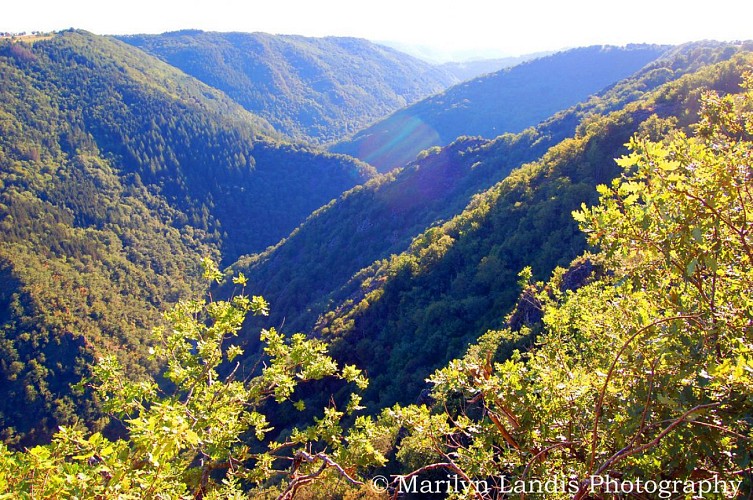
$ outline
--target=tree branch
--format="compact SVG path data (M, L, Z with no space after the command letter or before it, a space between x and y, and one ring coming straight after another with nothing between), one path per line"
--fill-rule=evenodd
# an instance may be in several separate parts
M281 495L277 497L277 500L291 500L299 488L314 481L326 468L331 467L333 468L350 483L355 486L360 486L364 483L353 478L338 464L322 452L313 455L303 450L295 454L291 473L292 479L285 491ZM322 464L317 470L311 473L303 475L297 475L297 470L302 462L311 463L317 460L321 460Z
M660 324L672 321L686 319L697 319L696 315L680 315L671 317L659 319L637 330L631 337L627 339L618 352L610 367L604 384L600 392L594 415L594 426L592 431L591 450L591 454L589 466L589 475L593 474L593 469L595 461L597 439L598 435L598 426L601 415L606 390L614 372L617 363L622 355L630 344L637 338L648 330Z
M642 452L659 444L662 439L687 419L690 415L699 411L711 408L718 407L721 403L711 403L709 404L697 405L684 413L676 419L656 436L653 440L640 446L634 448L629 445L615 453L593 474L589 472L589 478L582 481L578 491L573 498L575 500L580 500L587 494L590 483L590 477L597 476L617 463L628 457Z
M521 481L525 481L527 477L530 467L540 458L546 455L550 451L559 447L564 446L569 446L575 444L569 441L564 441L562 442L556 443L538 452L527 464L521 476ZM521 492L521 500L525 500L525 492Z
M468 476L455 463L451 461L437 463L426 465L409 473L409 474L396 476L390 484L394 487L400 482L405 482L405 480L428 471L442 468L450 470L461 476L463 480L469 487L473 488L474 496L480 500L484 500L483 495L475 489L474 484ZM398 491L396 491L392 498L397 498Z
M598 475L611 466L628 457L646 450L657 445L663 438L688 418L692 414L702 410L718 407L721 403L709 403L695 406L681 415L663 430L651 441L640 446L633 448L629 446L617 452L611 457L596 471L596 475Z

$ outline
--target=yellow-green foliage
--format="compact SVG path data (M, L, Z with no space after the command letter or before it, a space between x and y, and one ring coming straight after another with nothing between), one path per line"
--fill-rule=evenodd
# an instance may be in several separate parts
M399 453L404 456L431 451L448 471L477 479L506 475L510 485L516 480L566 478L563 496L578 498L609 493L596 477L609 475L627 481L678 480L683 486L705 478L729 482L727 496L733 496L732 484L750 489L753 431L749 417L753 411L753 201L751 157L753 148L753 77L746 77L746 93L721 97L711 92L702 95L702 116L693 136L674 130L658 142L637 135L630 143L630 154L618 160L624 174L608 186L599 186L600 204L573 213L598 251L590 257L605 270L601 278L574 291L561 292L556 279L540 293L546 327L533 348L494 363L495 350L512 332L490 332L463 357L432 375L435 396L446 402L439 414L393 409L386 416L411 429ZM499 491L499 482L494 490L470 492L483 499ZM459 397L463 405L447 404Z
M379 431L370 418L357 416L348 433L343 430L342 419L360 409L358 394L351 394L351 403L344 412L332 407L325 408L323 416L306 428L294 429L284 441L275 442L266 436L273 430L266 415L275 405L289 400L300 383L332 376L365 388L368 380L353 365L339 369L322 342L296 334L290 340L274 330L261 332L266 354L264 369L254 377L242 377L237 366L226 374L218 371L223 362L230 362L243 351L237 346L226 346L230 338L236 336L248 312L265 315L269 307L261 297L248 297L242 293L227 301L181 301L165 315L166 327L154 328L154 357L174 389L164 394L153 376L138 380L129 379L114 355L98 359L92 379L85 383L102 402L102 407L126 426L127 438L110 441L99 433L88 434L79 428L61 427L50 444L15 453L0 446L0 498L228 498L240 496L245 489L254 488L261 495L273 479L283 495L291 495L327 470L355 485L362 483L346 471L358 466L383 465L385 460L371 441L378 440ZM204 277L213 280L222 276L210 259L204 259ZM255 447L249 443L255 438L264 444ZM234 281L241 286L245 279L240 275Z

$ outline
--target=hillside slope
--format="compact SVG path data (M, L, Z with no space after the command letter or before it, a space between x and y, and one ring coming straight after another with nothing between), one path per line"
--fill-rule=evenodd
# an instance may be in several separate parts
M731 57L742 47L714 44L683 46L605 93L552 118L537 129L488 141L466 138L421 159L407 167L356 188L312 216L286 240L264 255L241 259L234 268L243 270L272 304L271 325L283 322L291 328L345 338L340 356L367 369L373 382L369 392L376 406L416 397L426 373L462 350L465 344L489 328L497 327L517 296L516 275L525 265L532 265L539 276L546 276L555 265L565 265L583 249L584 242L570 216L570 210L595 199L595 184L609 180L617 170L613 162L632 133L656 111L663 116L685 116L697 93L696 86L710 84L732 91L739 80L739 67L717 69L719 76L681 80L682 76ZM480 194L522 164L542 156L549 149L543 160L520 170L488 192ZM408 352L413 357L408 370L397 367L406 363ZM673 96L659 99L662 92Z
M586 241L571 213L583 204L592 205L597 201L596 185L607 183L620 172L614 160L626 152L625 145L636 132L657 138L674 123L682 129L695 121L702 89L712 89L723 94L740 92L741 77L753 61L752 44L747 51L731 60L705 68L668 83L616 112L588 116L579 126L574 136L550 148L542 158L517 170L490 190L474 198L462 214L416 237L407 251L383 260L358 274L350 284L351 295L321 319L314 331L336 341L332 351L344 362L354 363L370 373L371 381L366 400L377 407L414 401L424 387L426 376L447 362L487 330L501 328L519 295L518 272L530 265L535 279L546 280L557 265L566 267L586 249ZM726 58L723 49L717 53ZM480 161L496 161L491 157Z
M125 36L121 39L158 57L209 85L221 90L247 109L267 119L276 129L293 138L318 143L324 143L339 139L398 109L444 89L458 80L448 72L395 50L360 39L336 37L317 38L259 33L218 33L191 30L155 35L139 35Z
M462 83L401 110L357 133L351 138L331 146L330 150L355 156L385 171L413 160L419 151L432 147L447 145L460 135L479 136L490 139L507 132L517 133L580 101L635 72L664 53L669 47L661 46L634 45L623 48L601 46L573 49L537 59Z
M356 273L376 261L405 250L413 238L427 228L462 212L474 195L484 191L503 179L515 168L540 157L551 147L574 134L578 124L591 114L603 114L619 109L660 85L727 56L718 45L683 47L648 66L633 77L614 85L610 90L555 116L536 127L519 134L506 134L492 141L475 138L461 138L451 145L426 154L410 165L381 176L344 194L336 201L316 212L280 244L262 254L244 257L233 267L250 275L257 290L272 302L272 324L278 324L284 319L292 328L310 331L319 315L324 314L336 299L347 292L339 289Z
M132 373L150 367L144 339L148 329L159 321L159 311L180 298L198 294L197 263L202 256L233 256L265 248L293 229L308 213L372 175L370 168L353 160L279 142L267 122L251 114L219 92L122 42L78 31L68 31L35 43L0 41L0 71L4 77L0 95L0 301L0 423L5 441L35 441L59 423L91 411L90 400L71 394L69 384L78 381L98 352L117 352Z

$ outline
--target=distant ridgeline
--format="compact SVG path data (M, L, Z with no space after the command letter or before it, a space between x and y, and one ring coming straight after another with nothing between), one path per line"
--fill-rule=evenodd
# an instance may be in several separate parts
M189 30L155 35L130 35L119 39L142 49L225 93L248 110L266 119L279 131L295 139L316 143L326 143L338 140L403 107L442 90L459 81L450 71L430 64L393 49L361 39L337 37L314 38L288 35L271 35L263 33L222 33Z
M128 44L80 31L67 31L37 42L0 40L0 170L0 392L0 427L7 442L40 440L60 422L70 421L77 414L92 420L90 400L72 394L68 385L79 380L99 352L117 352L132 373L155 369L147 359L146 332L159 321L159 312L180 298L203 292L196 275L199 258L206 255L234 260L239 254L263 250L291 231L319 206L374 175L373 169L357 160L283 142L268 122L248 112L221 93Z
M670 47L651 45L629 45L625 47L596 46L569 50L533 60L462 83L401 110L357 133L353 137L331 146L330 150L356 156L383 171L411 162L422 149L447 145L460 136L479 136L490 139L507 132L516 133L533 126L557 112L568 108L624 78L661 56Z

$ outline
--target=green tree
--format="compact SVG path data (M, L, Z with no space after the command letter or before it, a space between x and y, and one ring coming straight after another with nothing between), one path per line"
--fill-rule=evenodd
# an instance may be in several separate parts
M751 486L753 390L753 201L751 156L753 152L753 77L747 75L743 94L723 96L708 92L702 97L702 112L693 137L673 130L659 142L636 136L630 143L631 153L617 161L625 172L609 186L599 186L600 205L573 213L598 253L589 257L604 271L600 277L572 292L561 287L562 270L557 271L548 285L539 284L545 327L534 348L494 363L497 346L527 332L489 331L466 355L433 375L434 395L443 403L438 413L423 407L394 408L385 412L382 421L410 429L397 456L416 469L403 479L442 467L466 479L488 480L481 489L469 481L465 494L478 498L494 497L504 488L531 488L515 481L562 479L558 494L575 498L610 494L606 476L634 485L650 480L674 497L688 495L704 481L726 481L726 490L716 492L730 497Z
M340 420L360 409L358 395L354 393L343 412L331 406L309 427L292 430L283 441L274 441L266 437L272 429L264 411L270 411L270 400L279 403L291 400L298 383L332 376L365 388L368 380L353 366L338 367L322 342L297 334L288 339L273 329L261 333L267 358L261 373L244 380L239 373L240 364L231 365L243 350L236 345L225 345L238 332L248 312L267 315L269 305L259 296L248 297L242 292L227 301L181 301L165 315L166 325L155 329L154 357L164 368L164 376L172 390L164 392L156 379L129 380L114 356L99 359L92 378L86 383L102 401L102 407L125 425L128 438L111 440L98 433L88 434L79 428L61 427L51 444L15 453L0 447L0 497L62 498L238 498L250 489L276 491L280 498L291 498L300 487L333 473L354 484L362 484L355 475L356 467L384 463L384 457L370 444L377 430L370 418L357 417L346 436ZM203 260L204 277L218 281L223 277L212 260ZM247 281L241 274L232 281L243 288ZM226 375L219 374L222 363L231 363ZM263 442L261 447L248 444L255 438Z

